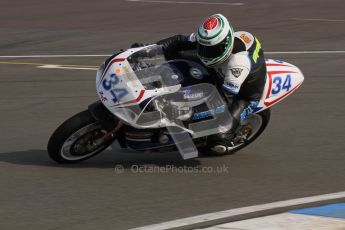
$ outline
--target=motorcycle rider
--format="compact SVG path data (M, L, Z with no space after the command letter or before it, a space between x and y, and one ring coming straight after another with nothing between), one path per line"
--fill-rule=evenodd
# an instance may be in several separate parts
M230 131L213 135L208 137L208 141L213 151L221 153L226 152L228 148L232 146L231 141L233 138L233 134L239 126L241 120L245 120L248 115L254 112L263 93L266 80L266 66L263 51L260 43L258 39L250 33L243 31L235 32L226 17L221 14L214 14L203 21L196 32L188 36L181 35L177 35L159 41L156 43L162 45L164 53L167 59L174 59L181 51L196 50L198 58L206 67L214 69L219 77L223 82L222 87L222 91L229 105L229 109L234 121Z
M245 120L252 112L254 112L263 93L266 80L266 67L265 60L261 44L257 38L248 32L242 31L235 32L226 17L221 14L214 14L207 18L201 23L196 32L188 36L182 35L177 35L155 42L162 46L165 57L169 60L179 58L181 51L196 50L198 59L207 67L213 69L217 76L216 77L222 81L222 92L229 105L229 111L233 118L232 126L228 132L208 136L208 142L214 152L223 153L227 151L228 147L232 147L233 143L234 134L239 126L240 122ZM131 48L143 45L139 43L134 43Z

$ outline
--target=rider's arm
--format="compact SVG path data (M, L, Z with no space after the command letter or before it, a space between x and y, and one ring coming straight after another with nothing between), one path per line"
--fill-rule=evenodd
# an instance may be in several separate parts
M224 74L224 81L223 86L222 86L224 91L233 95L237 95L238 94L243 83L245 81L249 74L251 69L251 63L249 58L248 57L247 52L240 52L240 53L232 55L230 58L229 62L226 64L227 66L223 68Z
M228 64L227 73L224 78L223 89L227 98L232 98L239 93L241 87L244 82L247 78L250 72L251 68L251 63L248 56L247 52L243 52L233 55L233 56ZM247 116L251 114L255 109L258 105L259 100L246 101L247 106L241 108L237 113L240 113L240 119L245 120Z
M165 56L169 59L173 57L179 53L179 52L183 51L196 49L195 33L192 34L188 36L182 35L177 35L158 41L157 44L162 45Z

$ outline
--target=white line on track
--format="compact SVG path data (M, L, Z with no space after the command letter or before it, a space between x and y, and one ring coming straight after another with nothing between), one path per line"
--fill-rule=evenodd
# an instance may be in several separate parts
M97 70L97 68L81 67L71 67L67 66L53 65L45 65L41 66L37 66L37 68L53 69L66 69L81 70Z
M67 58L72 57L70 58L79 57L108 57L112 55L113 54L101 54L91 55L87 54L83 55L76 55L63 54L59 55L4 55L0 56L0 58ZM344 54L345 50L340 50L338 51L266 51L265 54Z
M270 51L266 52L263 53L267 54L338 54L345 53L345 51Z
M133 230L161 230L174 228L188 226L209 221L225 218L262 211L275 209L285 207L310 203L329 200L336 199L345 198L345 191L341 192L308 197L275 202L271 203L264 204L245 207L216 212L186 218L174 220L157 224L130 229Z
M306 21L316 21L331 22L345 22L345 20L341 19L326 19L310 18L290 18L291 20Z
M111 56L111 54L100 54L92 55L94 54L77 55L61 54L63 55L14 55L0 56L0 58L55 58L76 57L100 57Z
M235 3L217 2L210 2L192 1L169 1L151 0L127 0L125 1L132 2L150 3L157 3L174 4L191 4L208 5L221 5L236 6L240 6L245 4L243 3Z

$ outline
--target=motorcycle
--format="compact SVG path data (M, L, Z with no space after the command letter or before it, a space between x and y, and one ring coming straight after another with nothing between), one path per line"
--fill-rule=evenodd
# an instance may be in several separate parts
M89 105L88 109L77 114L63 122L50 137L47 148L49 156L58 163L71 163L83 161L99 153L117 141L121 148L128 148L140 151L153 151L164 152L170 150L178 150L183 159L198 157L200 152L212 155L220 155L234 153L251 143L262 134L270 120L270 107L284 99L302 85L304 77L298 67L283 61L266 59L267 77L263 95L255 111L242 122L237 129L231 142L225 152L214 151L209 146L207 139L212 134L229 131L233 120L231 115L228 111L228 105L217 90L217 81L212 70L206 68L198 59L185 57L169 61L165 59L161 46L154 44L125 50L111 56L99 67L96 77L96 88L99 100Z

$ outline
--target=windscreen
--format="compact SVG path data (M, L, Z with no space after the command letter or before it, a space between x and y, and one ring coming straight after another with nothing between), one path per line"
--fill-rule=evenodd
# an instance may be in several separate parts
M145 89L149 90L171 86L178 85L180 84L179 80L182 76L176 68L174 69L167 61L164 56L161 46L157 45L153 45L144 48L130 55L127 59L130 64L131 68L140 82L145 88Z

